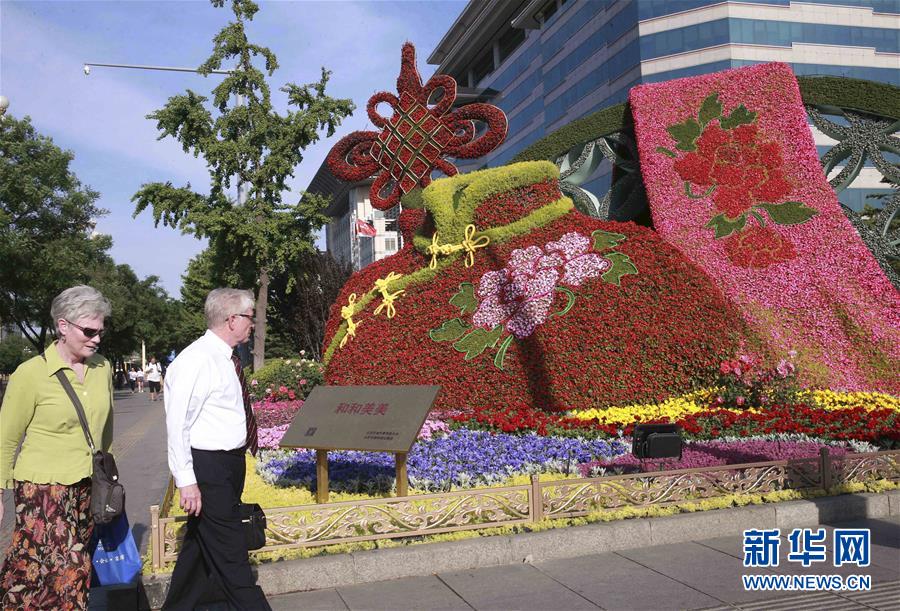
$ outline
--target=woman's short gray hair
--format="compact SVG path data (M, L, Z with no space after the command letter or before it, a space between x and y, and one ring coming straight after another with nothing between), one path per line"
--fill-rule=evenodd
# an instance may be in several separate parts
M212 329L221 325L232 315L243 313L246 309L255 307L255 300L252 292L248 290L229 288L218 288L211 291L206 298L204 310L208 328Z
M74 322L84 317L97 317L108 318L111 313L111 303L97 289L86 285L78 285L64 290L54 298L50 311L54 326L62 319Z

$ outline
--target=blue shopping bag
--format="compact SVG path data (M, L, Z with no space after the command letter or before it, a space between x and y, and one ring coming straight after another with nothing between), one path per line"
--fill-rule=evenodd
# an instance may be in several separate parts
M130 583L141 570L142 564L125 512L106 525L95 525L94 534L97 544L92 557L92 564L97 577L102 586Z

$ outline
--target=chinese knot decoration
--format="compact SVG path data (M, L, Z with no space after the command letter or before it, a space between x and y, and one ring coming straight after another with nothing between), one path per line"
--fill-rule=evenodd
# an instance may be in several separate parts
M370 190L370 203L379 210L387 210L397 204L402 196L417 187L430 184L432 170L438 170L448 176L458 174L457 168L445 158L473 159L487 154L502 142L507 132L507 119L502 110L490 104L476 103L453 109L457 86L456 81L448 75L433 75L424 86L415 64L415 47L408 42L403 45L400 75L397 81L398 96L388 92L378 92L370 98L367 108L369 118L381 131L356 131L342 138L333 148L327 158L328 167L335 176L346 181L357 181L376 176ZM394 111L388 120L378 113L377 105L386 102ZM483 122L488 127L481 135L477 135L476 122ZM439 90L439 95L433 105L428 104Z

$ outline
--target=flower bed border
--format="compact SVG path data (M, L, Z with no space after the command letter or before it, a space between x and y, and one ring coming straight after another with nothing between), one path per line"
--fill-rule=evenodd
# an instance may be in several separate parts
M850 454L834 458L823 447L818 458L813 458L728 465L712 469L700 468L542 482L534 475L530 484L497 488L481 488L445 493L265 509L268 520L266 545L254 554L289 548L316 547L346 543L419 536L539 522L544 519L574 518L596 512L632 507L663 506L739 493L758 494L782 490L828 490L851 483L878 480L900 481L900 450ZM187 516L168 516L174 490L171 480L162 504L151 506L151 555L153 573L159 573L164 564L177 558L179 543L179 525L187 520Z

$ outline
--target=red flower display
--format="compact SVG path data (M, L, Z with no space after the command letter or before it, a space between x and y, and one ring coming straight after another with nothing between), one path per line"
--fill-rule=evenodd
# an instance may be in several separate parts
M457 168L444 157L467 159L480 157L497 147L507 135L507 120L503 111L492 105L480 103L452 109L456 96L456 82L451 76L433 75L424 86L416 67L414 46L407 42L402 47L401 71L397 81L398 96L387 92L378 92L370 98L367 108L369 118L381 131L356 131L344 137L333 147L326 160L334 176L346 181L357 181L376 176L370 190L370 200L375 209L386 210L399 203L401 196L419 186L424 187L430 183L432 170L436 169L449 176L457 174ZM386 102L393 110L392 118L388 119L378 114L377 105ZM488 128L479 137L476 122L483 122ZM439 96L432 106L428 104L438 92Z
M673 164L676 171L684 180L706 187L713 185L717 187L712 194L712 199L718 209L731 218L737 218L758 203L778 201L787 196L793 188L784 175L781 148L776 142L758 142L757 125L741 125L730 131L723 130L717 121L710 122L696 143L697 152L690 153Z
M855 440L877 443L887 447L895 446L900 439L900 413L890 409L867 410L864 406L835 410L827 410L802 404L774 405L758 412L736 411L714 407L676 420L689 439L717 439L724 436L742 437L777 434L804 434L825 439L844 441ZM631 436L636 422L620 427L612 424L567 417L560 414L551 414L523 405L512 405L508 407L478 407L467 413L456 413L448 416L448 421L474 429L481 429L509 433L565 434L566 430L583 435L595 435L603 437Z
M791 242L767 225L764 215L775 225L797 225L807 222L818 212L798 201L783 201L794 189L785 172L782 148L777 142L762 140L757 123L757 114L740 105L728 114L724 113L716 92L703 100L697 115L668 127L667 132L676 141L675 149L688 152L681 157L669 149L658 147L657 151L674 158L673 169L684 182L685 195L693 199L710 198L719 214L713 217L705 227L713 228L717 239L727 238L726 253L736 266L761 268L796 258L796 250ZM701 193L694 193L694 186L703 189ZM753 251L756 247L762 250L757 255Z
M795 247L789 240L769 227L753 226L739 233L732 234L725 239L725 250L730 261L736 266L748 268L764 268L779 262L793 259L796 255Z
M697 380L710 383L721 359L734 353L747 330L733 305L726 302L703 273L649 229L632 224L604 222L571 212L548 224L480 249L471 268L460 263L444 269L431 280L407 285L394 319L374 315L377 298L354 316L359 323L354 340L333 353L326 370L327 383L335 385L398 384L438 384L442 388L434 409L462 411L467 417L485 405L507 414L504 427L515 427L520 418L538 423L541 413L659 399L690 389ZM577 299L557 290L548 310L553 314L525 338L513 338L500 357L504 339L498 336L493 346L488 331L471 326L460 339L435 339L432 330L469 324L482 299L476 290L483 275L503 268L517 250L546 247L572 232L591 237L596 230L618 238L614 249L591 251L620 263L628 259L640 271L622 277L618 286L599 276L586 278L573 289ZM493 220L511 224L560 197L557 185L541 181L484 198L472 214L488 227ZM428 258L408 244L403 250L354 274L341 291L325 332L325 347L329 345L342 322L338 310L351 293L363 294L390 271L408 275L428 266ZM461 284L471 284L470 299L460 298Z

